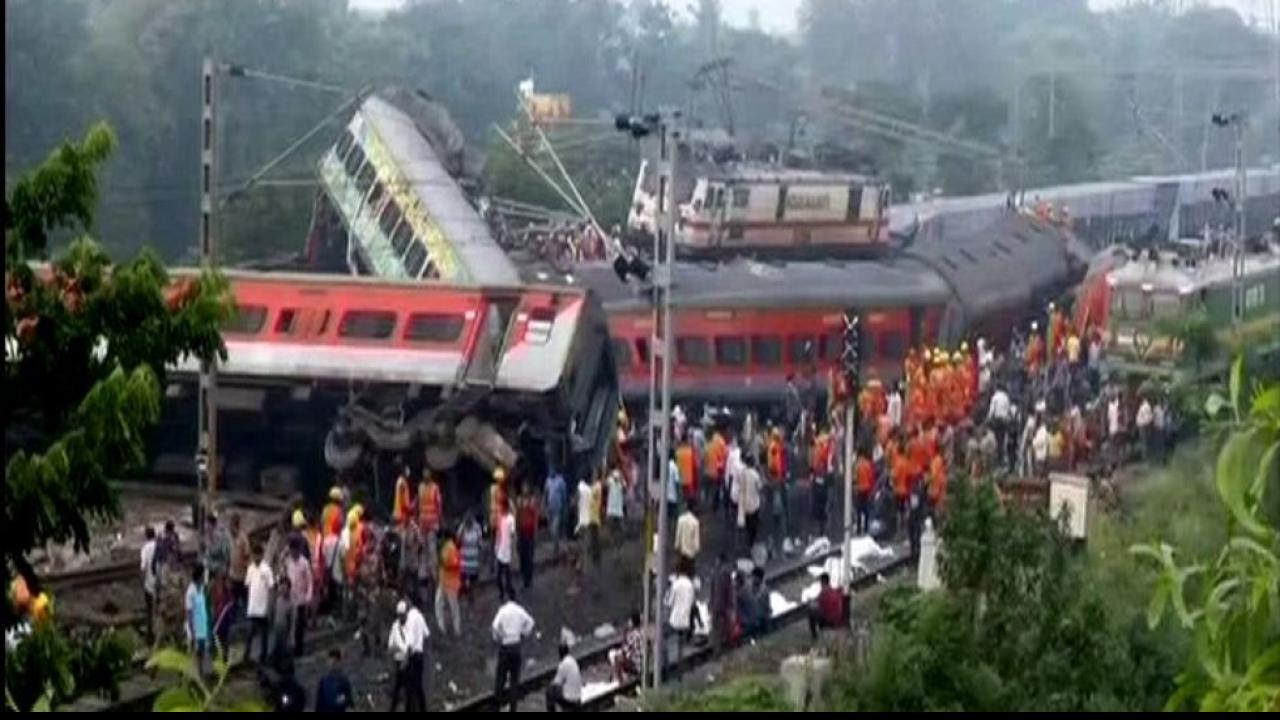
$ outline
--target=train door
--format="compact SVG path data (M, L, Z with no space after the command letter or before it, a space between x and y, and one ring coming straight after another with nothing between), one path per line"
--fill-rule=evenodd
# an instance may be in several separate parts
M484 316L464 372L463 379L466 384L490 387L494 385L499 364L519 300L515 295L490 297L482 310Z

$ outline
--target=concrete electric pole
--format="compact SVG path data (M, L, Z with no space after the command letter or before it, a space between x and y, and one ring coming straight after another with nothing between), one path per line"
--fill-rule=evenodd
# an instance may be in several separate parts
M217 261L217 142L216 116L218 89L218 66L210 57L203 61L201 92L202 100L201 157L199 243L201 273L214 271ZM199 542L203 548L205 521L208 507L216 490L219 471L217 445L217 407L216 403L217 375L216 358L201 364L198 393L198 432L196 456L197 496L197 531Z

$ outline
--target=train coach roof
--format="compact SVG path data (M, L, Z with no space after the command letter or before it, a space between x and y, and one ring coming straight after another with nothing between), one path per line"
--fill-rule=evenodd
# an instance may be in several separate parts
M435 151L412 119L398 107L375 95L366 99L359 109L392 154L400 170L462 264L465 275L456 280L478 284L515 284L519 277L518 270L492 237L487 226L467 200L457 182L446 169Z
M763 263L743 259L724 264L677 263L673 302L682 307L716 309L746 307L895 307L943 303L949 298L948 289L937 274L918 261L905 258L884 260L866 260ZM648 297L634 285L622 283L608 264L593 264L578 267L575 272L579 282L597 292L607 310L648 307Z
M1089 252L1074 236L1056 226L1022 214L1007 213L982 229L962 236L942 239L928 238L919 240L908 248L907 253L935 269L955 291L969 314L978 315L1013 306L1024 306L1056 288L1089 263Z

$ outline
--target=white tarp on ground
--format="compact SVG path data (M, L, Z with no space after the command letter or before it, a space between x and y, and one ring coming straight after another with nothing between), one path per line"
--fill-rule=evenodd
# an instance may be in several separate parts
M603 682L585 682L582 689L582 701L587 702L593 700L609 692L616 690L619 686L618 682L610 680Z
M893 547L879 545L869 536L858 536L850 540L849 551L852 567L856 570L867 571L867 565L870 561L894 557ZM830 575L832 583L838 586L843 586L843 566L839 555L827 558L823 563L809 566L807 570L810 576L817 579L825 572ZM802 603L806 603L816 599L820 591L820 583L814 582L803 590L800 597Z

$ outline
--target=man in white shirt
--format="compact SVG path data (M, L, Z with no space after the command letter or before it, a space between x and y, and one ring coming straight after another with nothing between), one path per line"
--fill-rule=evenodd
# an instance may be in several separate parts
M425 712L425 694L423 688L424 656L429 629L421 612L402 599L396 606L396 619L392 625L388 640L388 648L395 664L395 679L389 712L395 712L401 690L405 693L406 712Z
M903 401L900 389L900 383L894 385L887 399L887 413L892 427L896 428L901 425L902 417L902 405ZM867 418L868 423L875 419Z
M987 423L991 430L995 433L997 446L1002 449L1006 447L1006 434L1009 430L1012 417L1012 404L1006 389L1001 385L996 388L991 397L988 410ZM1000 462L1003 464L1003 457Z
M253 562L247 570L245 579L248 597L246 614L250 624L242 662L249 662L253 642L256 636L261 636L261 650L258 662L265 662L267 657L269 636L268 613L272 590L274 586L274 576L270 567L265 561L262 547L258 545L253 548L252 555Z
M524 608L517 604L514 599L509 599L501 606L495 615L491 628L493 638L498 647L494 694L495 710L500 712L505 693L511 712L515 711L518 699L517 690L519 686L521 666L521 642L533 632L534 621Z
M586 572L590 550L593 516L592 505L595 499L594 489L588 478L582 477L579 482L577 489L577 497L578 519L575 531L578 549L579 572Z
M582 700L582 680L579 664L570 652L569 644L561 642L558 649L560 660L554 677L545 694L547 712L555 712L562 709L572 712L581 710Z
M1151 427L1154 419L1152 406L1148 398L1144 396L1135 415L1135 425L1137 429L1144 459L1150 458L1152 448Z
M510 510L509 501L504 501L495 532L495 536L496 582L498 589L500 601L515 597L514 587L511 574L512 551L515 539L515 524L514 517Z
M1037 477L1041 477L1045 476L1047 467L1049 444L1049 435L1046 422L1039 422L1032 440L1032 447L1034 462L1034 472Z
M677 552L679 565L687 574L691 575L695 573L697 555L700 550L700 523L695 513L696 509L696 502L691 500L677 521L675 532L675 548Z
M745 464L741 476L741 488L739 492L737 525L745 530L748 550L752 551L756 542L759 528L759 512L761 504L761 485L762 481L753 458Z
M672 583L664 603L671 607L668 625L675 639L674 655L667 662L677 663L681 657L682 647L692 639L693 629L693 618L696 594L693 582L689 575L683 572L679 572Z
M140 569L144 594L145 612L146 620L145 633L148 644L152 643L154 639L154 617L156 605L157 580L155 562L156 542L155 530L148 525L145 529L145 541L140 551Z

